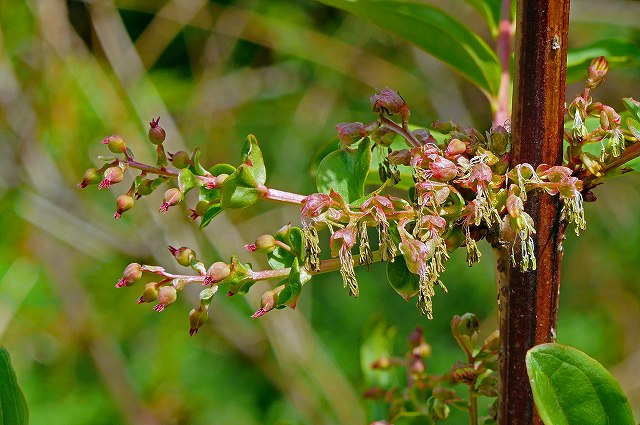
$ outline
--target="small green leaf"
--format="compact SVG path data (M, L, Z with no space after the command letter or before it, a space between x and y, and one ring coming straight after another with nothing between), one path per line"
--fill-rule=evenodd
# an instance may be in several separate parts
M229 295L241 294L242 295L246 294L255 281L249 278L251 270L251 266L248 264L243 265L236 256L231 257L230 265L231 273L222 281L218 284L230 283Z
M632 133L634 137L640 141L640 123L639 121L632 118L633 117L629 117L626 119L626 123L631 133Z
M357 148L342 148L327 155L322 161L318 167L316 179L317 187L319 192L329 193L332 189L341 195L347 202L351 202L361 198L364 194L365 183L369 170L371 159L371 142L369 138L366 138L359 143Z
M550 343L536 346L529 350L526 356L526 364L536 406L545 425L605 425L609 424L624 425L634 425L634 421L628 401L619 384L600 363L575 348Z
M602 56L606 57L609 64L609 70L616 67L629 66L640 64L640 47L636 43L626 39L607 39L603 40L599 40L591 44L582 47L569 49L567 57L567 72L566 77L567 83L583 80L587 78L587 69L591 61L598 56Z
M202 229L208 225L211 221L214 218L223 211L223 209L220 204L221 203L213 203L207 210L202 218L199 228Z
M222 185L221 196L221 204L222 208L240 209L253 205L259 198L259 192L256 188L257 184L254 178L248 168L244 163L231 175L225 179Z
M635 119L639 121L640 121L640 102L637 101L632 98L623 98L622 100L624 104L626 109L633 114ZM639 136L635 136L635 132L634 134L635 138Z
M316 0L322 3L336 7L368 20L383 29L403 38L452 67L457 72L490 95L497 96L500 78L500 65L495 53L482 38L468 27L436 7L426 4L412 1L394 0Z
M297 227L291 227L289 230L289 245L294 252L295 255L299 258L300 262L304 262L304 252L305 254L303 236L301 229Z
M4 347L0 347L0 423L4 425L24 425L28 424L28 408L23 394L18 384L8 351Z
M392 288L407 301L417 293L419 289L419 276L410 272L407 267L404 256L400 255L395 258L393 262L388 262L386 269L387 279Z
M178 176L178 187L180 191L184 194L199 184L198 180L196 178L193 174L188 168L183 168L180 172Z
M214 202L219 202L221 195L221 191L219 188L215 188L209 189L202 185L199 189L199 201Z
M207 170L201 165L199 160L201 155L201 153L200 149L196 147L193 152L191 157L191 161L193 165L193 170L196 175L200 175L203 176L208 174Z
M162 184L168 180L166 177L156 177L152 182L151 187L152 191L156 189Z
M275 307L279 309L288 306L293 309L295 309L304 284L310 279L310 276L303 270L299 267L298 259L294 258L291 266L291 270L285 287L278 295L278 305Z
M224 174L231 175L236 169L237 168L229 164L221 163L220 164L216 164L209 168L209 173L215 176L217 176L221 174Z
M249 173L259 185L264 185L266 178L266 171L263 157L257 141L254 135L250 134L246 139L243 145L242 152L242 163L248 167Z

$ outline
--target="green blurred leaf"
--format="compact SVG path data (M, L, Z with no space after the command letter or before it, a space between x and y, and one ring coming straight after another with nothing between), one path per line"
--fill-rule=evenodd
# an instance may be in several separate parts
M626 39L607 39L603 40L599 40L589 45L577 48L571 48L568 50L567 63L567 83L583 80L587 78L587 69L592 60L599 56L605 56L609 64L609 70L623 66L630 66L640 64L640 47L633 42Z
M242 163L247 166L249 173L259 185L264 185L266 178L266 171L263 157L257 141L254 135L250 134L245 140L242 150Z
M500 66L496 54L479 36L462 23L435 7L421 3L398 0L317 0L322 3L344 10L369 21L385 30L402 37L450 66L464 77L491 96L497 96L500 77Z
M248 207L254 204L259 198L259 192L256 188L257 184L251 172L246 164L243 164L223 182L221 190L221 204L222 208L240 209Z
M361 198L364 194L365 182L368 174L372 156L371 153L371 142L369 138L364 138L355 149L345 147L329 154L324 158L318 167L316 179L317 187L319 192L329 193L332 188L344 198L346 202L351 202Z
M387 262L386 273L388 282L395 291L407 301L417 293L419 289L419 276L410 272L407 267L404 257L405 256L399 255L391 262Z
M400 413L393 418L393 425L429 425L434 423L434 420L420 412L410 412L406 411Z
M464 0L480 13L487 23L493 37L497 37L499 24L501 9L500 11L501 4L500 0Z
M8 351L4 347L0 347L0 424L5 425L24 425L28 424L28 410L25 398L18 384Z
M185 169L180 170L178 177L178 187L180 191L184 194L193 188L198 185L198 181L191 171L187 168L183 168Z
M634 421L628 401L618 383L600 363L575 348L552 343L538 345L529 350L526 356L526 364L536 406L541 417L545 424L550 425L574 424L587 425L613 424L620 425L634 425Z

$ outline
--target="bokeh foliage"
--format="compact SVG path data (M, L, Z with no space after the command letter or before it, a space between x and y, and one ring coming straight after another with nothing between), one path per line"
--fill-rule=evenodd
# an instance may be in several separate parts
M369 273L358 271L362 291L357 301L347 296L337 275L320 276L304 292L296 311L281 310L256 321L248 319L262 291L256 287L247 298L215 299L210 321L195 338L189 338L186 314L190 306L183 301L159 314L135 305L136 289L114 290L113 285L130 260L174 266L166 245L195 247L201 259L227 259L258 235L300 219L296 208L261 204L255 208L221 215L202 233L189 223L184 209L158 215L159 198L143 202L117 222L112 219L115 196L125 189L80 192L75 185L102 150L101 137L119 132L140 156L153 154L145 138L146 122L160 114L168 133L167 148L201 147L206 162L235 162L246 134L255 133L264 152L272 187L303 193L313 192L312 164L324 145L335 145L335 123L370 119L368 98L375 88L392 87L408 98L416 124L452 118L487 130L491 120L489 104L480 92L433 58L365 22L309 0L165 1L137 0L8 0L0 2L0 325L0 341L11 353L34 423L66 424L308 424L363 423L370 407L358 395L367 385L360 363L360 343L367 324L383 320L397 329L398 346L416 324L423 326L434 353L428 367L436 373L445 372L459 355L449 331L450 316L472 310L482 319L485 336L496 327L492 261L486 245L481 263L468 270L462 254L457 252L443 277L450 293L434 298L434 320L429 322L385 284L380 264ZM558 342L576 346L602 362L619 378L637 414L640 410L640 385L635 377L640 367L640 283L638 278L640 178L627 175L595 190L598 202L586 206L588 229L578 240L570 233L565 248ZM640 43L639 22L626 17L640 12L637 2L615 1L604 11L597 9L598 1L575 0L572 6L571 46L580 47L604 38L618 37L636 46ZM640 71L630 67L614 70L596 96L619 109L621 96L640 97ZM441 6L490 40L489 28L482 25L476 11L459 0ZM241 259L256 264L251 254L243 253ZM465 423L464 414L451 423Z

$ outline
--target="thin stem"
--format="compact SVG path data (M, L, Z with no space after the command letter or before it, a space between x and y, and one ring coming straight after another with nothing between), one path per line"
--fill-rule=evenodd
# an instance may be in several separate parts
M125 161L120 161L128 166L142 171L147 173L156 174L156 175L170 178L174 178L178 177L178 172L170 170L166 168L159 168L138 162L128 157Z
M413 147L418 147L422 145L416 138L408 129L409 128L404 128L399 125L392 120L386 117L381 115L380 118L381 122L387 126L387 128L395 132L400 135Z
M469 386L470 396L470 404L469 408L470 420L470 425L478 425L478 416L477 395L474 386Z
M510 68L511 42L513 27L511 20L511 0L502 0L501 11L501 16L499 24L499 31L496 43L496 52L500 62L501 73L499 89L497 97L497 105L494 117L493 125L503 125L510 117L510 100L511 72Z
M257 188L265 199L276 201L288 203L292 204L301 205L306 197L307 196L294 193L288 192L266 187L263 185Z

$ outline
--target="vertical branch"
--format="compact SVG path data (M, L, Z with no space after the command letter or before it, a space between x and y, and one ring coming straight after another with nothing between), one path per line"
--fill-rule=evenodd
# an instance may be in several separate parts
M510 109L511 69L510 65L511 47L511 39L513 27L511 20L511 0L502 0L501 5L501 15L499 23L499 31L496 43L496 52L500 62L501 73L496 110L494 114L493 125L503 125L510 117Z
M562 242L564 229L559 220L559 200L544 193L531 193L524 208L535 220L537 233L534 238L538 270L524 272L509 266L510 247L498 248L496 253L500 292L501 317L500 322L501 347L500 356L500 399L498 422L503 425L541 424L534 407L525 366L525 352L534 345L555 340ZM541 163L561 165L565 87L569 0L520 0L518 4L512 130L513 140L512 165L526 162L536 166Z

